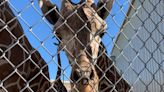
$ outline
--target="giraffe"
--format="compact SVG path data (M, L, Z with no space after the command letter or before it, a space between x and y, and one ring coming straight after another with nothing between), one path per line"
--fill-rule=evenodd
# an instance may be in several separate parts
M113 3L113 0L107 0L109 1L103 0L99 0L99 2L97 6L95 5L94 0L81 0L79 3L75 4L69 0L63 0L62 3L60 13L57 6L52 4L49 0L39 0L39 4L42 11L46 19L53 25L54 25L54 32L57 38L60 42L59 48L64 49L66 53L69 60L70 64L72 67L72 72L70 78L72 80L71 85L72 91L74 92L78 91L83 92L94 92L98 91L99 80L95 67L96 60L98 53L99 45L101 41L101 34L103 33L107 26L105 20L104 22L105 19L108 15ZM104 3L106 3L105 8L103 6Z
M66 92L66 89L60 80L56 80L54 83L50 83L49 78L48 67L45 62L41 57L38 51L37 51L33 48L32 47L23 33L23 30L20 24L10 8L6 0L0 0L0 92L20 92L18 91L25 92ZM56 75L58 76L57 79L60 75L60 72Z
M80 3L76 4L72 3L71 0L67 0L62 2L62 8L60 13L56 5L51 4L50 1L42 0L40 2L40 6L42 10L43 13L48 21L55 26L54 29L55 33L62 44L66 44L66 52L69 48L69 51L73 51L74 50L70 50L68 45L64 42L64 40L68 41L68 38L64 37L70 35L68 28L67 31L61 31L66 29L65 26L58 29L57 27L64 24L64 22L69 24L70 28L74 29L73 32L79 29L74 27L75 26L83 25L79 21L77 17L73 16L74 15L73 12L75 12L75 10L84 21L82 22L86 22L85 17L89 18L93 18L93 21L95 17L100 20L102 24L103 23L101 19L98 18L102 18L104 20L106 19L112 7L114 0L99 0L99 1L96 8L96 6L93 2L95 1L91 0L86 0L86 2L87 3L83 3L85 0L81 0ZM119 74L115 66L112 66L112 62L105 53L106 53L106 50L102 42L101 43L101 46L98 45L99 49L98 53L97 62L94 66L99 79L100 79L98 90L101 92L111 92L109 91L127 92L130 90L130 86ZM73 65L72 67L73 67L72 71L75 71L71 75L71 79L74 80L78 80L78 74L76 73L76 68L78 70L76 67L75 69ZM94 28L92 28L95 22L96 27L97 26L99 26L99 23L92 21L92 23L90 23L90 27L91 33ZM90 48L86 51L96 54L96 50L94 53L93 48L95 49L90 43ZM86 91L85 88L82 87L85 90L82 90L80 88L76 88L81 92L89 92L87 88ZM103 73L100 71L105 71L106 78L103 77ZM102 39L103 33L103 32L100 32L99 35ZM71 63L72 59L71 56L68 55L68 57ZM91 9L93 13L94 11L95 16L91 16L92 13L90 11ZM73 42L68 44L72 46L70 47L74 47ZM86 34L88 33L84 34L81 33L81 35L85 37ZM89 6L89 9L84 7L86 6L85 5ZM83 40L83 38L81 39L80 37L77 39ZM81 56L81 59L86 58ZM87 20L87 24L89 22L91 21ZM74 24L70 22L75 22L75 24ZM75 82L73 83L77 84L77 82ZM63 24L60 22L63 21ZM71 19L74 21L70 21ZM46 12L51 11L48 13ZM79 48L75 50L77 50L80 48L76 47ZM83 10L80 9L83 8ZM74 18L70 18L72 17L74 17ZM96 38L95 36L94 40ZM86 38L85 41L87 41ZM89 42L92 43L92 41ZM83 76L82 73L81 76ZM92 77L94 75L93 73ZM60 18L63 17L65 18ZM67 20L65 21L62 20ZM96 42L98 42L100 43L99 41ZM96 45L95 43L94 46Z
M101 46L99 46L99 51L97 63L95 67L96 67L96 71L100 79L101 79L99 83L99 90L102 90L99 92L129 92L130 90L130 85L121 77L113 63L113 61L108 57L106 53L107 53L107 50L106 50L104 45L101 41Z

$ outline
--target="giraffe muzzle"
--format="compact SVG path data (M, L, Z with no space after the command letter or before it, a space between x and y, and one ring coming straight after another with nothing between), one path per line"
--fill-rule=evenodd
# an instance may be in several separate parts
M81 77L81 83L84 85L88 85L90 83L88 82L94 79L94 74L92 69L89 73L89 71L83 71L82 75L81 73L82 77L81 75L82 79Z
M89 83L89 79L87 78L82 78L82 84L84 85L88 85Z

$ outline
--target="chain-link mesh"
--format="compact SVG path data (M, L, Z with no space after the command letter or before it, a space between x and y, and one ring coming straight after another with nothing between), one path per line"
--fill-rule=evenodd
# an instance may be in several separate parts
M54 21L51 20L52 15L48 18L47 16L53 12L56 11L59 17L64 19L64 22L57 26L55 30L59 29L65 24L74 35L67 42L71 45L72 40L75 39L82 45L85 46L83 50L85 50L87 54L90 53L87 47L90 45L90 41L86 46L82 40L78 38L77 34L79 34L83 28L87 28L87 32L92 33L91 29L87 27L85 23L83 26L74 33L74 30L67 20L76 14L79 19L84 22L84 18L77 12L81 10L78 8L73 12L68 15L66 20L62 15L61 12L57 12L56 6L59 7L60 11L62 5L60 0L52 0L52 2L56 4L55 8L53 5L49 11L44 14L42 13L37 0L0 0L0 92L27 92L47 92L52 91L52 92L61 90L65 91L61 83L63 83L69 92L71 89L70 83L75 83L70 77L72 69L74 63L70 63L70 59L68 59L68 53L70 56L72 52L66 48L67 44L58 48L58 43L62 43L61 38L55 33L54 29L54 25L51 25L53 22L59 20L53 17ZM103 48L98 52L100 53L97 58L99 62L102 60L106 60L106 63L96 63L94 66L101 72L99 77L99 81L102 81L102 92L163 92L164 90L164 46L164 0L114 0L111 11L108 8L105 3L97 11L101 10L102 8L106 10L109 14L105 21L108 26L106 30L102 39L103 44L99 43L100 47ZM62 74L61 82L55 79L58 69L61 70L61 76ZM58 61L57 54L60 54L61 62L61 67ZM81 7L87 3L85 2L77 7ZM104 47L106 48L107 52L104 53ZM75 20L70 20L73 22L77 22L76 18ZM71 0L77 2L81 0ZM79 91L78 88L75 87L75 90ZM107 3L112 0L106 0ZM92 57L92 54L89 54L89 57ZM99 0L95 0L96 4ZM88 8L92 10L92 6ZM101 59L105 57L109 59ZM62 33L67 35L69 33ZM99 23L103 23L100 20ZM77 81L79 81L83 78L81 78ZM94 36L93 34L90 35ZM30 46L29 41L31 44ZM34 47L35 49L31 48ZM60 51L56 50L59 49Z

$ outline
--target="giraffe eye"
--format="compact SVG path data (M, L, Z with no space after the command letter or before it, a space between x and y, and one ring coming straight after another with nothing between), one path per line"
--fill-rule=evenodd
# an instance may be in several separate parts
M92 69L90 76L90 79L93 80L94 78L94 73Z
M92 54L91 46L89 46L87 50L88 51L91 56Z
M74 78L75 82L76 81L80 78L79 75L80 72L76 71L75 70L73 74Z

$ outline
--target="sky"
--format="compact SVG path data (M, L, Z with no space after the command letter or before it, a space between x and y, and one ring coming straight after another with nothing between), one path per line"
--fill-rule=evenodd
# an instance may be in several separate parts
M26 36L33 48L37 49L41 55L42 57L48 65L50 77L51 80L54 80L56 74L57 68L57 59L56 54L57 50L57 46L54 45L54 43L58 43L57 42L56 38L54 38L53 30L53 26L50 24L48 22L45 18L42 17L43 15L40 9L38 4L38 0L8 0L10 6L14 13L18 19L23 29ZM125 19L125 15L128 9L129 3L132 0L115 0L111 11L110 14L106 20L108 26L106 32L107 32L104 36L102 40L105 45L105 46L107 49L109 56L113 46L114 40L116 38L121 26L124 19ZM62 74L62 80L69 80L69 78L71 70L69 63L64 51L61 51L61 54L62 68L64 71ZM59 8L61 5L61 0L50 0L53 2L51 3L55 3ZM75 3L77 3L81 0L71 0ZM99 0L95 0L96 3Z

